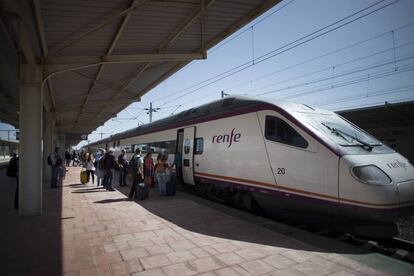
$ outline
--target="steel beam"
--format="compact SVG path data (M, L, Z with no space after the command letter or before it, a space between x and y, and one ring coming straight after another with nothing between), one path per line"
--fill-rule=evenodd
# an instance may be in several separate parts
M45 32L42 15L41 12L40 4L39 0L33 0L35 15L37 27L38 33L39 31L41 50L42 48L43 57L47 57L48 55L48 50ZM48 110L49 111L54 112L56 106L53 87L51 79L48 79L47 83L49 94L49 101L44 101L44 103L49 102L51 106L47 108Z
M169 35L160 45L158 48L158 52L162 52L181 35L183 31L189 27L203 12L203 7L199 7L193 11L190 15L177 26L176 30ZM150 62L148 62L137 70L133 77L128 80L121 90L122 92L126 89L134 82L149 68ZM208 4L205 6L204 10L211 6L215 0L210 0ZM206 59L206 52L203 51L199 53L204 56L201 59ZM121 93L118 93L112 98L115 99L120 96ZM201 58L194 58L186 61L191 61L195 59L199 59Z
M256 17L269 9L273 6L279 3L282 0L269 0L259 6L255 9L248 13L247 15L237 22L229 27L223 32L219 35L215 37L206 44L204 48L209 49L227 37L235 32Z
M267 10L274 5L280 2L282 0L268 0L249 13L239 21L229 27L223 32L218 35L212 39L208 41L203 41L199 51L204 53L203 49L208 49L212 47L239 29L251 20ZM161 52L166 49L162 47L167 47L174 41L175 41L182 32L191 25L192 22L202 14L206 12L205 11L212 3L213 5L214 0L210 0L206 5L203 12L201 5L189 16L182 22L174 33L168 36L167 40L160 45L158 52ZM184 66L190 62L188 61L181 61L175 66L170 70L169 70L160 77L137 94L137 97L141 97L145 93L157 85L162 81ZM138 69L138 75L134 76L134 81L144 72ZM121 111L127 105L122 105L113 115ZM97 121L91 122L90 126ZM206 2L208 0L203 0ZM201 29L205 27L201 27Z
M138 63L172 61L189 61L197 59L206 59L206 53L191 53L187 54L149 54L127 55L117 55L95 56L61 57L47 58L45 61L45 68L44 81L54 75L75 70L96 66L102 64Z
M122 55L89 56L71 56L53 57L49 57L45 59L44 64L46 67L57 66L62 66L62 67L75 65L82 66L105 64L130 63L154 62L173 61L181 61L197 59L201 59L206 57L206 53L194 53L180 54L158 53L152 54L144 54Z
M215 1L216 0L211 0L203 7L199 7L192 12L185 20L181 22L173 33L169 36L167 38L159 47L159 51L163 51L180 36L197 18L204 13L204 11L210 7Z
M71 112L75 111L76 112L80 110L79 103L75 103L71 104L67 104L63 107L56 109L56 113L58 114L66 112ZM108 105L108 101L102 100L98 100L100 101L94 101L92 105L89 107L93 108L100 107L104 107ZM118 102L121 104L128 104L138 101L135 99L120 99Z
M80 117L89 101L92 91L96 86L97 81L99 80L103 71L105 67L105 64L102 64L99 68L94 80L91 84L88 91L80 110L78 114L77 118L75 122L75 126L79 121ZM133 10L131 10L124 18L113 39L106 54L108 55L112 54L113 51L122 33L128 22ZM131 4L130 8L136 5L138 1L139 0L133 0Z
M101 23L96 26L90 30L82 34L76 38L51 53L51 55L53 55L60 52L65 49L69 47L78 41L90 35L96 31L109 24L118 18L123 16L129 13L134 10L138 7L146 2L146 0L138 0L135 4L128 8L115 15Z
M216 0L210 0L204 7L200 6L204 3L204 1L202 1L201 5L199 6L187 17L177 26L176 30L169 35L160 45L157 52L160 53L164 51L172 43L190 26L200 15L204 14L205 10L211 6ZM121 95L122 91L126 89L142 75L149 66L152 61L148 61L148 62L138 69L133 77L129 79L118 94L114 95L113 100L114 100ZM160 83L164 78L159 78L162 80L153 82L149 87L155 87L154 83ZM206 52L202 50L201 54L204 56L201 59L206 59ZM134 97L135 99L139 98L143 94L141 90L139 95ZM179 65L181 68L185 62L180 62ZM191 61L195 59L199 59L200 58L194 58L187 61ZM121 106L122 110L126 105L125 104ZM171 70L169 70L169 75L171 74ZM142 90L144 91L149 91L146 89ZM93 121L90 125L91 125L95 122ZM175 69L178 66L174 66Z
M120 91L119 88L112 85L99 80L97 80L97 79L82 73L76 70L75 70L71 72L87 79L91 80L97 84L98 84L112 90L116 92L118 92ZM126 90L124 91L126 92L132 96L134 95L134 93L130 91Z

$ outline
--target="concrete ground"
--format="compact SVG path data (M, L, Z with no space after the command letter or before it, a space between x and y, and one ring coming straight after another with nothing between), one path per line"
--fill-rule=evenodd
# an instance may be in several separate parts
M123 188L118 191L110 192L91 184L85 185L79 184L79 168L70 168L62 188L44 190L44 215L40 217L18 217L17 212L12 208L15 184L4 176L6 170L1 170L0 205L0 275L227 275L367 275L406 274L414 271L411 266L393 262L386 258L376 258L377 265L366 259L369 266L351 257L357 255L367 258L369 253L354 252L350 249L337 248L328 242L333 249L323 249L315 245L323 242L306 235L302 238L293 238L301 236L300 231L294 233L290 230L268 220L255 217L249 214L178 192L175 197L159 197L156 189L151 189L149 199L142 201L131 201L125 195L129 188Z

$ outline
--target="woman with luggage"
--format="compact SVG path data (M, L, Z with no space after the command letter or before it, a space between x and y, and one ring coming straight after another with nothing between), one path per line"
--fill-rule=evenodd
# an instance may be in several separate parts
M150 152L148 152L145 157L144 160L144 181L145 183L149 188L154 187L154 163L152 157L152 153Z
M164 155L159 155L157 159L157 163L154 168L159 188L160 194L161 195L167 195L167 185L168 185L170 181L170 177L169 166L167 162L167 157Z
M94 179L95 167L94 163L95 161L92 155L93 154L89 154L88 158L86 162L87 181L89 183L91 177L92 179L92 184L94 184Z

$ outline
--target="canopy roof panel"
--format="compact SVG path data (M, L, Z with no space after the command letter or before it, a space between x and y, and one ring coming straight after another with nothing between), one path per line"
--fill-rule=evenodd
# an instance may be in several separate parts
M206 51L279 2L280 0L127 0L44 0L22 1L0 0L1 6L6 12L0 16L17 49L20 40L14 39L11 14L17 14L23 19L31 51L23 49L24 56L28 64L32 61L43 64L44 86L48 109L55 113L58 131L62 133L89 133L130 104L137 101L150 90L193 60L206 58ZM18 107L18 94L16 90L14 97Z

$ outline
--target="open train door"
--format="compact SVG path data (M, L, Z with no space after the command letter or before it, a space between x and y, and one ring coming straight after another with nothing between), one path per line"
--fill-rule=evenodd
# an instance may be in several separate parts
M194 145L195 131L195 127L189 127L184 129L183 142L182 158L183 160L183 179L184 183L189 184L195 185L194 178L194 165L193 167L194 161Z

